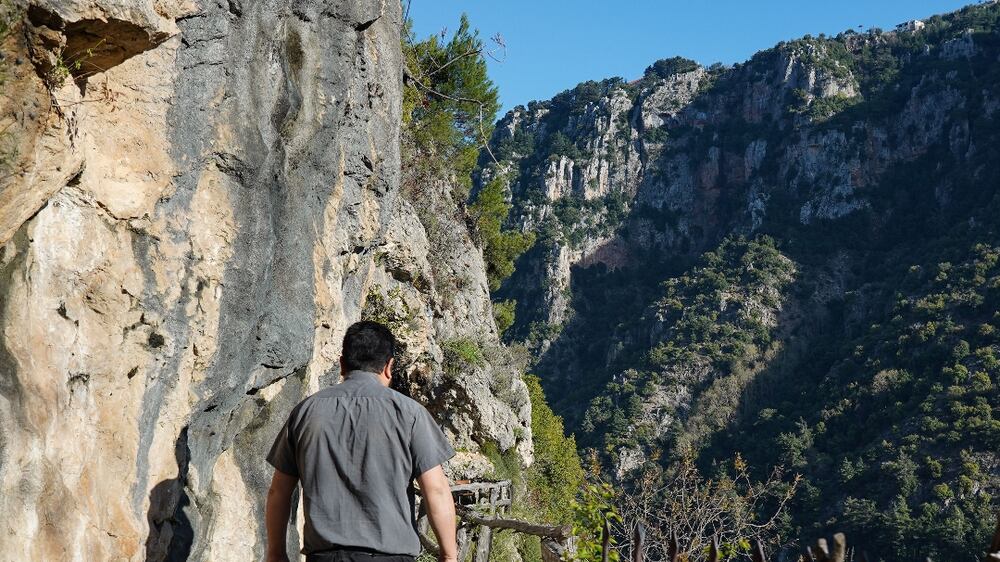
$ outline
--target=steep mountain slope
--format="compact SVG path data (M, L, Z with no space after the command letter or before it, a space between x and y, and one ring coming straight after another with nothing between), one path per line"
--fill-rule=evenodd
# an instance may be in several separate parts
M885 559L958 558L982 549L1000 481L1000 393L996 252L1000 225L1000 5L992 2L885 31L813 37L783 43L733 67L704 68L684 59L659 60L635 83L616 79L584 83L549 100L514 109L498 123L490 145L498 161L482 156L477 185L502 177L509 185L512 227L536 233L537 241L494 297L517 300L517 320L508 337L527 340L540 354L535 371L583 446L596 448L610 474L626 482L646 462L668 462L693 446L706 469L740 450L760 469L781 463L805 474L786 534L813 535L836 527L859 536Z
M440 222L458 242L454 254L437 254L414 208L400 193L400 118L402 101L401 12L399 1L268 1L188 2L128 0L36 1L27 6L6 4L0 106L0 421L4 429L0 444L0 558L31 560L260 560L264 546L263 503L271 471L262 458L290 409L300 398L337 379L340 340L348 324L366 316L390 323L405 344L398 374L403 389L427 404L461 453L448 468L456 478L476 478L494 469L484 450L506 452L520 470L532 457L530 396L519 372L504 352L486 353L473 365L455 364L448 343L473 336L488 349L499 348L482 261L463 223L444 213Z

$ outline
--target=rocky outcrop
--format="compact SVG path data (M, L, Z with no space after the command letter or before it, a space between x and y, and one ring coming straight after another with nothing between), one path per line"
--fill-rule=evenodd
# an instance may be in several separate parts
M882 259L880 251L912 242L917 255L957 230L987 242L997 222L989 213L996 167L987 155L997 140L996 118L1000 85L996 79L998 6L993 2L888 32L848 33L786 41L739 64L704 68L684 59L665 59L652 64L641 79L629 82L619 78L581 84L550 99L514 108L497 124L490 147L500 162L483 157L478 183L504 175L511 178L509 227L537 233L537 244L518 260L515 273L498 291L495 298L517 300L516 322L508 334L539 353L533 369L583 447L594 447L610 475L622 479L652 458L666 459L690 444L705 444L729 430L738 410L752 418L755 395L773 390L812 344L793 331L819 329L809 323L840 314L835 308L870 289L844 286L822 291L830 271L866 271ZM776 238L785 257L795 263L794 294L770 295L761 287L732 299L750 304L763 295L773 304L748 310L764 337L744 360L715 365L688 354L665 367L656 346L665 340L648 319L667 281L691 275L692 264L727 238L766 236ZM760 271L732 283L746 287ZM703 329L719 326L706 312ZM933 226L936 239L923 240Z
M526 338L541 325L558 328L571 315L572 269L601 264L610 270L640 265L651 256L691 256L712 247L724 234L753 233L773 223L804 225L843 218L871 207L870 195L888 170L927 154L943 135L950 135L953 155L965 159L970 149L968 123L952 121L955 114L969 107L967 96L948 84L949 71L938 62L976 54L973 34L965 30L899 63L928 69L905 95L895 93L894 106L876 117L856 108L872 104L905 86L875 83L885 79L865 56L907 41L928 40L922 27L827 38L809 38L783 43L733 67L700 68L692 62L664 75L651 66L642 79L627 83L619 78L584 83L549 100L515 108L499 122L491 142L500 164L484 161L480 183L512 169L518 172L510 188L515 228L547 234L522 260L514 277L500 290L499 297L518 299L518 321L513 333ZM982 103L987 106L991 93L984 89Z
M4 515L0 558L15 560L245 560L259 558L264 545L263 498L271 473L262 457L290 408L304 396L336 380L340 341L346 326L364 316L401 321L405 346L399 376L411 393L429 403L463 454L451 472L460 477L485 470L477 447L491 440L531 461L530 412L523 383L495 357L457 375L445 373L442 343L464 329L488 343L497 342L479 254L446 272L433 271L428 236L411 205L399 194L400 4L381 0L318 2L83 0L60 2L34 0L4 40L4 173L0 188L0 415L5 430L0 443L0 502ZM440 289L461 274L472 278L447 300Z

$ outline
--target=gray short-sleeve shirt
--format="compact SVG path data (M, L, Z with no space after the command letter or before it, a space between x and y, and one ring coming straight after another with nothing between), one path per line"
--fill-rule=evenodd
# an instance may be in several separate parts
M375 374L363 371L351 371L343 382L319 391L294 407L267 456L267 461L281 472L298 477L302 483L305 521L302 553L307 554L340 546L368 548L391 554L419 554L420 546L415 524L413 480L419 475L451 458L455 452L426 409L415 401L380 384Z

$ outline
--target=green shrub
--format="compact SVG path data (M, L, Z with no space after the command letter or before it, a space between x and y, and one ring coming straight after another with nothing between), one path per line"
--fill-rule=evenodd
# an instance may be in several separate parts
M533 245L535 240L535 234L503 229L511 208L505 197L507 178L502 176L487 183L478 193L469 210L476 224L476 231L482 246L490 291L496 291L500 286L514 271L514 261Z
M535 461L528 472L528 485L531 502L537 509L541 519L553 523L568 523L572 516L571 503L579 491L584 478L584 472L577 451L574 437L565 435L562 419L552 412L546 401L539 379L533 376L528 376L524 378L527 384L532 407L532 434L535 451Z
M698 63L690 59L678 57L669 58L658 60L644 70L645 77L656 76L662 78L667 78L673 75L683 73L690 72L699 68Z
M484 365L484 359L483 352L478 342L469 338L457 338L443 341L441 345L444 352L445 367L445 371L456 376L463 368L476 367L480 367Z
M387 326L398 340L404 340L415 333L416 312L411 309L399 287L394 287L384 294L377 287L372 287L367 294L361 314L361 319L375 321Z
M621 516L615 508L614 501L615 494L613 488L607 483L596 484L586 483L579 498L570 504L574 514L573 533L577 540L577 554L575 560L583 562L595 562L602 560L602 540L605 521L613 524L622 522ZM617 562L620 558L618 551L612 548L609 559ZM612 546L616 542L612 533L611 540Z
M512 299L493 302L493 308L494 318L499 332L501 336L513 325L515 321L516 301Z
M807 115L815 121L820 122L828 119L863 101L859 96L848 96L841 94L837 94L829 97L819 97L813 100L808 109Z

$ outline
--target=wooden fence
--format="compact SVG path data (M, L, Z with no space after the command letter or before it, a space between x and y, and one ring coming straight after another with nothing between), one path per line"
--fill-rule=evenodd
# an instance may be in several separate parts
M505 480L496 482L475 482L458 484L451 488L460 522L457 535L459 553L458 560L466 561L471 553L473 562L488 562L491 555L493 531L505 529L540 537L544 562L560 562L565 554L571 552L572 530L571 525L546 525L511 519L505 517L511 504L511 483ZM429 525L421 504L418 508L418 532L424 549L437 556L438 548L427 536Z

